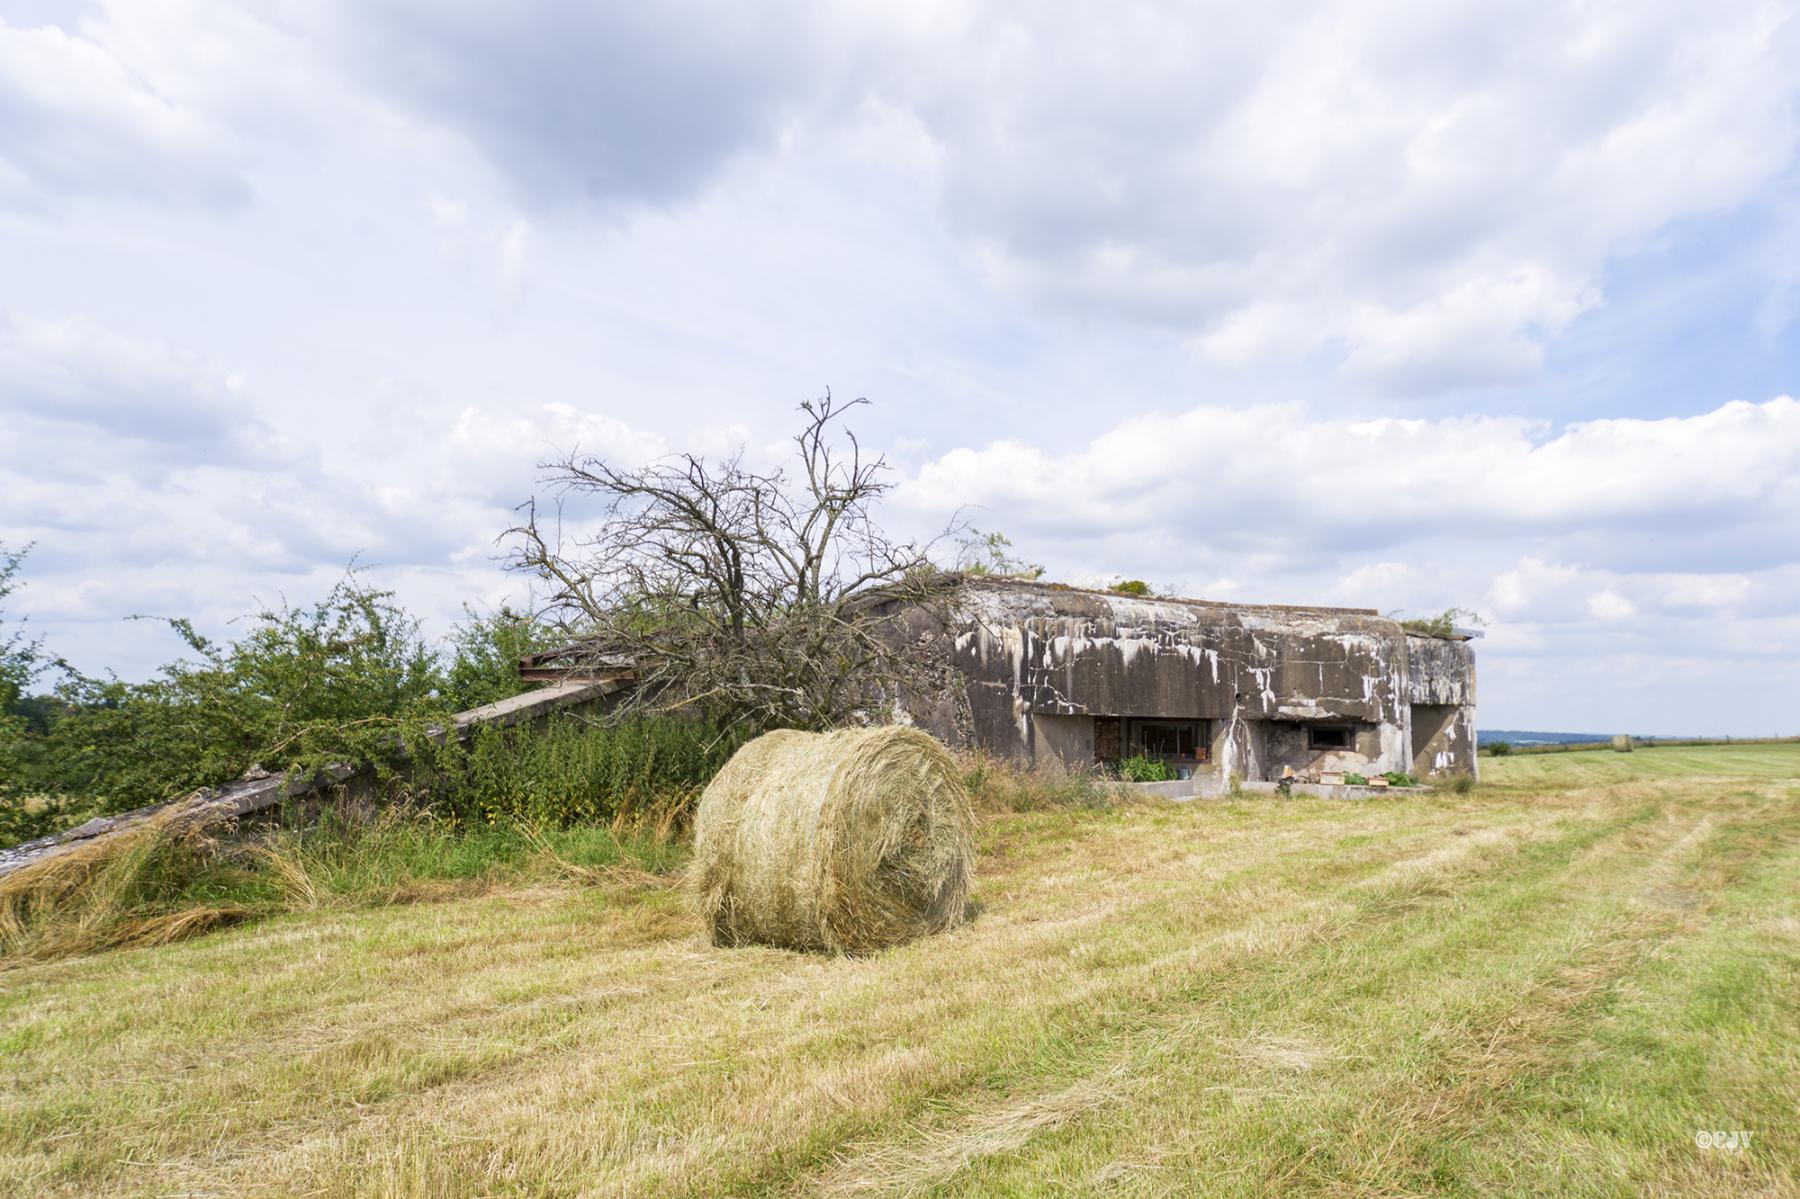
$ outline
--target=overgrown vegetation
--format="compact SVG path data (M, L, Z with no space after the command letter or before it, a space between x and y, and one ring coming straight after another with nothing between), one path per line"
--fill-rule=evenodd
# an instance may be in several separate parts
M960 573L979 578L994 578L1036 581L1046 573L1043 565L1030 562L1016 555L1011 540L1002 533L969 527L960 538L954 567Z
M409 808L371 809L350 808L236 837L228 830L176 832L154 825L120 839L94 845L0 878L0 964L66 956L125 946L165 944L227 925L292 912L437 900L548 881L653 881L680 861L682 851L665 829L617 823L558 828L509 821L472 825Z
M34 707L35 726L20 721L16 682L0 742L8 759L0 776L0 844L8 844L100 815L149 805L237 778L250 770L304 772L335 761L373 762L380 768L432 747L428 734L452 712L522 691L516 658L541 643L543 634L530 620L504 609L486 617L472 613L445 648L433 645L387 592L370 586L354 569L314 604L271 606L250 617L246 634L223 644L202 636L187 619L165 619L187 652L144 683L89 677L64 666L52 702ZM12 670L13 680L43 671L32 642L10 641L27 666Z
M290 811L245 828L179 831L157 823L0 877L0 966L134 945L166 944L228 925L294 912L440 900L549 882L667 886L686 857L693 799L734 746L702 726L666 720L634 720L618 726L565 720L539 732L488 730L400 802L380 809L357 803L329 806L319 815ZM981 753L962 756L963 780L984 816L1097 808L1117 799L1116 791L1089 773L1059 769L1022 770Z
M1138 754L1122 759L1118 765L1118 772L1121 778L1133 782L1153 782L1166 781L1174 777L1169 764L1160 758Z
M28 636L23 627L7 618L3 602L19 587L18 574L30 547L12 549L0 541L0 846L16 839L15 826L31 828L31 817L24 812L25 792L21 779L28 756L29 725L24 705L26 689L43 670L41 642Z
M1155 594L1150 585L1143 580L1137 579L1120 580L1112 584L1108 590L1118 594L1139 597L1148 597Z
M555 717L542 727L478 728L465 746L449 746L435 755L430 789L440 811L462 821L489 824L511 823L562 828L583 823L647 820L663 833L685 826L698 793L743 741L743 732L725 732L698 720L635 717L618 724L575 717Z
M1460 626L1471 626L1479 628L1485 625L1485 620L1475 611L1458 607L1452 607L1434 615L1400 620L1401 627L1409 632L1436 637L1451 637L1456 635Z

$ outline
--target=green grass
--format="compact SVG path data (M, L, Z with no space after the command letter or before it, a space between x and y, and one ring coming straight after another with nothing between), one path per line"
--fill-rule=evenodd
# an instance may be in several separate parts
M0 974L0 1193L44 1195L800 1195L827 1194L1770 1195L1800 1193L1800 885L1800 755L1759 745L1483 761L1488 782L1468 795L1103 806L1078 787L1047 809L1013 798L986 805L975 921L950 933L863 960L709 947L664 877L596 871L500 873L437 902L373 906L348 898L174 944L17 966ZM1699 1149L1695 1131L1751 1129L1749 1151Z
M1608 749L1568 753L1513 755L1479 760L1483 780L1510 784L1556 786L1590 785L1633 779L1664 779L1720 777L1767 780L1800 778L1800 741L1774 741L1753 743L1639 747L1629 754Z

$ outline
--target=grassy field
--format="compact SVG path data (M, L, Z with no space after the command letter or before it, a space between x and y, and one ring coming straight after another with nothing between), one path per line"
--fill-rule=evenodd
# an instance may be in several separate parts
M958 931L862 961L709 947L667 881L641 875L534 885L438 902L288 915L169 946L18 966L0 973L0 1193L27 1195L1175 1195L1800 1195L1800 744L1558 755L1485 761L1491 781L1469 794L1347 802L1256 800L1017 813L984 821L977 919ZM1750 1130L1749 1149L1700 1148L1697 1131Z

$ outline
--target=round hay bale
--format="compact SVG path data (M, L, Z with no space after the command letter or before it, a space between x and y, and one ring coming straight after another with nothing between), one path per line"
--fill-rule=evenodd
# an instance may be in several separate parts
M744 745L706 788L699 805L691 885L716 945L758 944L852 955L870 952L955 926L963 920L972 873L972 810L954 761L935 739L913 728L884 727L821 733L774 731Z
M1619 734L1612 737L1612 748L1617 752L1633 753L1634 745L1632 739L1629 735Z

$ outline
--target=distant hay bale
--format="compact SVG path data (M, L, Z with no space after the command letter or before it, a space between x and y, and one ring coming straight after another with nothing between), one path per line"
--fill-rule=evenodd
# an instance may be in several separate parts
M1629 735L1620 734L1612 737L1612 748L1617 752L1629 753L1633 751L1633 741Z
M762 944L851 955L873 951L956 926L964 917L973 863L971 804L953 760L935 739L913 728L885 727L819 734L776 730L743 746L703 792L696 821L695 859L690 878L699 908L716 945Z

